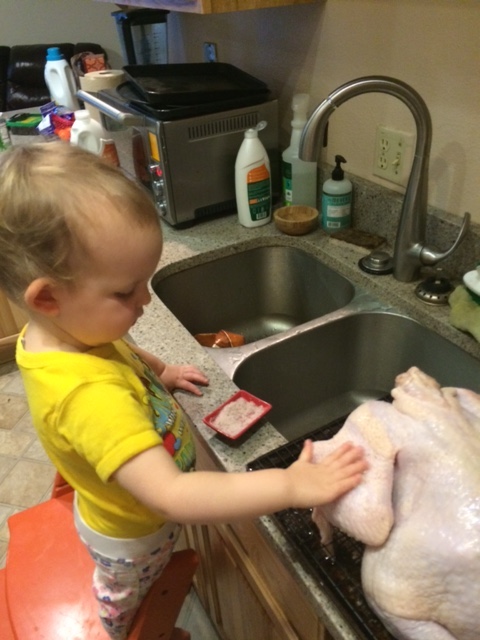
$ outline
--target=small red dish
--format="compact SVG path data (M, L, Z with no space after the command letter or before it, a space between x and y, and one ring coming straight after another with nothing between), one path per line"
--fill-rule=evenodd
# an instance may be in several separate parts
M239 390L234 395L203 419L204 423L222 435L230 439L234 440L238 438L270 411L272 405L262 400L243 390Z

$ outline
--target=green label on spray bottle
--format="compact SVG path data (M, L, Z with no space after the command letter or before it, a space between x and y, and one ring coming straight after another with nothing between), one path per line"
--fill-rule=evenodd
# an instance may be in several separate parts
M293 201L292 182L292 164L288 162L282 161L282 180L283 198L283 202L284 206L288 206L292 205Z

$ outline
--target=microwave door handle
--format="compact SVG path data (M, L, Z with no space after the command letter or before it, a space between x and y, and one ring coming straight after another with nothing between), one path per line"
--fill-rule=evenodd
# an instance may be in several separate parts
M76 94L79 99L93 106L105 115L126 126L145 126L145 116L138 115L127 112L123 112L104 102L94 94L79 89Z

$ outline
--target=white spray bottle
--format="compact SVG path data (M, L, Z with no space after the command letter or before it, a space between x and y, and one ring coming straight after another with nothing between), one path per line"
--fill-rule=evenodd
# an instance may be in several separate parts
M289 147L282 154L282 180L283 202L285 206L296 204L309 206L317 208L317 162L305 162L299 158L299 147L302 132L307 120L307 112L310 96L304 93L293 95L292 106L293 114L291 139Z

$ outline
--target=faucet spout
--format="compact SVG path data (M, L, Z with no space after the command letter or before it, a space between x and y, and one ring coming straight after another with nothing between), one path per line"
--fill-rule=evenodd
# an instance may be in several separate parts
M414 119L416 127L416 144L412 166L404 197L395 243L394 256L394 276L398 281L409 282L417 278L421 266L435 264L453 252L464 237L469 225L469 217L466 216L458 237L454 244L448 251L442 253L426 248L425 243L428 196L428 172L432 133L432 125L429 111L422 97L409 85L397 79L383 76L367 76L347 82L336 89L324 100L317 107L306 124L302 133L299 150L299 157L306 161L317 161L319 140L323 140L328 120L334 111L345 102L358 95L369 93L385 93L396 97L408 107Z

